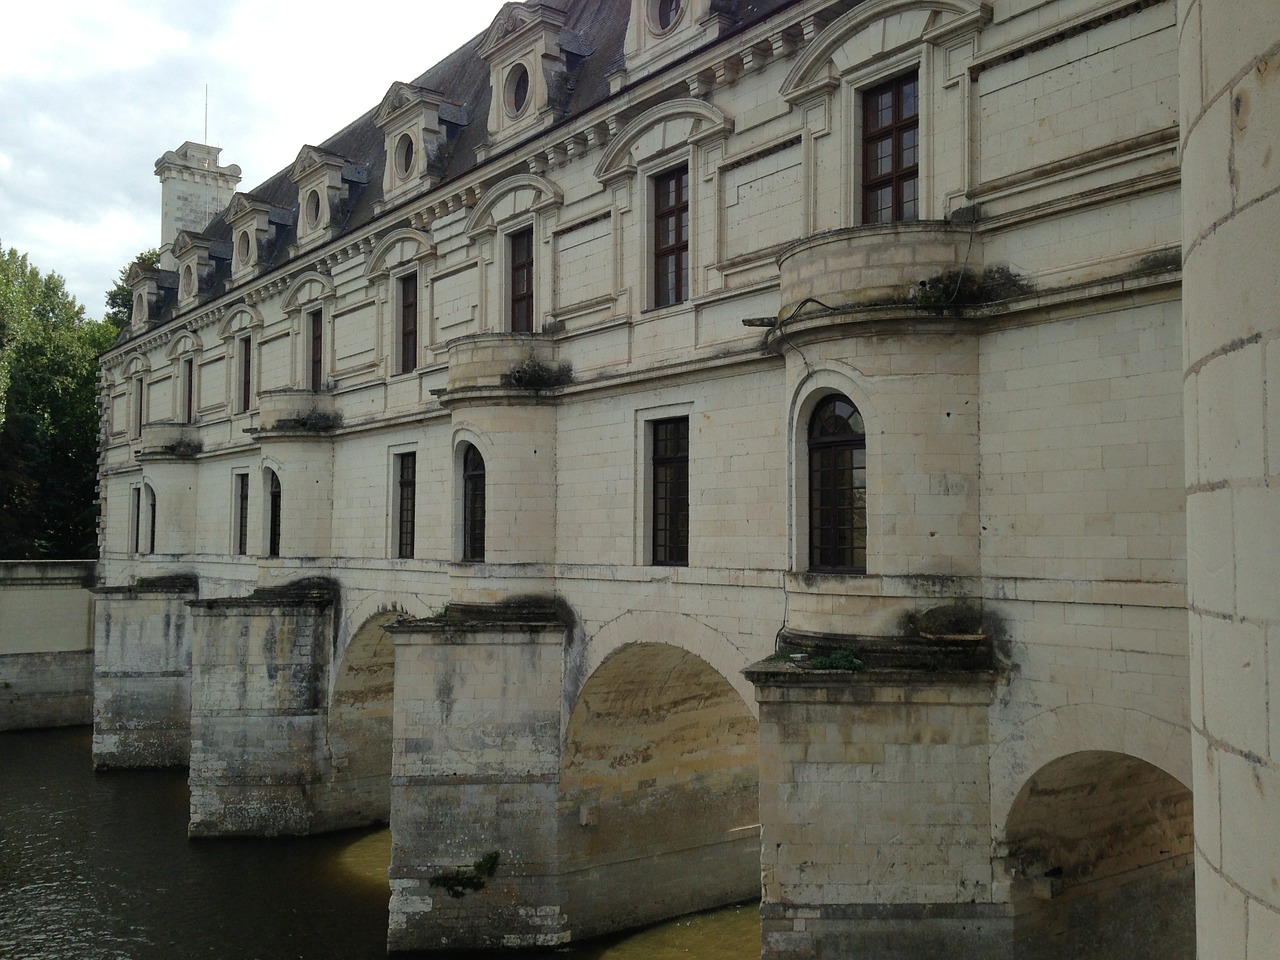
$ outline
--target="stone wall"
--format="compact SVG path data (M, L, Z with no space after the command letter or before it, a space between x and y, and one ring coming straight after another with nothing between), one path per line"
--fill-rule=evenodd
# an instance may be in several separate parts
M1194 779L1195 793L1197 928L1200 956L1231 960L1274 958L1280 938L1280 713L1268 694L1280 673L1280 488L1276 483L1280 420L1280 272L1277 268L1275 226L1280 216L1280 11L1276 4L1236 0L1185 0L1179 4L1181 126L1184 180L1183 215L1186 468Z
M90 591L96 574L93 561L0 563L0 730L87 724L92 712L93 632L93 596Z

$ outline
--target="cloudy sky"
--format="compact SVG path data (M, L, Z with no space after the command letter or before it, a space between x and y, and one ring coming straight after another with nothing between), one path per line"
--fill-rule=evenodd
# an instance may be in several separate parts
M23 251L42 272L59 272L90 317L101 317L105 293L124 264L159 241L159 182L154 175L154 160L185 141L204 141L206 86L208 143L222 148L220 163L240 165L246 191L291 164L303 143L319 143L376 104L394 80L410 80L489 25L503 0L357 0L224 0L214 3L177 0L33 0L5 8L6 42L0 61L0 247Z

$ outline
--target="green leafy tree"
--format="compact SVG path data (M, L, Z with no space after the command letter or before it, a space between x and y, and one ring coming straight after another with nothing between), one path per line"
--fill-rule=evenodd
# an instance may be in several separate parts
M0 559L76 559L96 556L96 480L99 428L97 356L111 345L116 333L108 324L85 319L83 307L67 292L63 279L56 273L44 275L12 247L0 255Z
M153 267L159 263L160 251L153 248L140 253L133 262L121 268L116 282L105 296L106 310L103 320L119 332L128 322L132 313L132 295L127 279L134 262Z

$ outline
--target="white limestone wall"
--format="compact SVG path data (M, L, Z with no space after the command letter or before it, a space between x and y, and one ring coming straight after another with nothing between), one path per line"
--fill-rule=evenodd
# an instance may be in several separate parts
M1198 935L1200 956L1235 960L1274 957L1280 935L1280 713L1269 695L1280 661L1280 596L1275 575L1280 566L1280 496L1275 481L1280 406L1274 384L1280 365L1280 282L1274 235L1280 207L1280 7L1249 0L1182 0L1179 5L1184 195L1184 336L1190 610Z

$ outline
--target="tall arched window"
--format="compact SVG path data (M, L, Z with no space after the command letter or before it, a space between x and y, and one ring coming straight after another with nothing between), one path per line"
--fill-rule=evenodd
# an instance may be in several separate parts
M267 469L267 492L268 518L267 516L268 543L267 556L272 557L280 557L281 533L282 492L278 476L274 470Z
M463 529L462 560L467 561L483 561L485 557L485 464L479 451L472 444L466 444L463 453Z
M866 438L862 417L849 398L836 394L822 400L810 418L808 436L809 482L809 569L857 573L866 573L867 516L866 511Z

